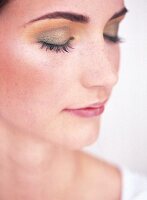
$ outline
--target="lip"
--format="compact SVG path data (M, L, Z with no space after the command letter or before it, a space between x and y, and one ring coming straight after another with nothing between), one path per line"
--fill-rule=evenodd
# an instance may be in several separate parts
M76 109L65 109L65 111L66 111L77 116L82 117L86 117L86 118L99 116L100 115L104 112L105 107L104 104L102 104L96 107L91 107Z
M72 114L76 115L80 117L95 117L101 115L104 111L105 107L103 106L102 106L98 108L92 108L78 109L73 109L75 110L69 109L64 110Z
M88 106L82 108L78 108L78 109L82 109L93 108L98 108L105 105L107 101L106 99L105 101L104 101L101 103L97 103L91 104Z

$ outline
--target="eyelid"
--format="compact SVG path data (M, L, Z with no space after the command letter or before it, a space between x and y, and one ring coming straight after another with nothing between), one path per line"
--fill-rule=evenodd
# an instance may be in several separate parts
M109 21L108 21L106 25L110 24L119 23L125 18L125 15L118 17Z
M70 42L72 41L70 40L74 40L74 37L70 37L68 41L64 44L60 45L47 43L42 41L38 42L39 43L41 44L41 49L45 48L46 50L47 52L47 50L54 51L56 53L61 52L59 53L64 52L70 53L69 52L70 47L72 50L73 48Z
M66 35L68 34L68 36L72 34L69 34L72 32L73 34L73 29L71 25L72 24L67 23L64 19L64 21L59 19L58 20L48 21L44 20L46 21L41 21L30 25L25 27L23 27L22 32L22 37L32 42L32 43L35 42L39 35L41 35L41 33L48 32L59 29L61 29L61 27L68 27L69 31L67 31L68 33Z
M64 27L60 28L53 29L50 31L46 31L39 34L39 36L37 36L37 40L46 42L52 44L56 43L56 44L60 45L60 44L62 45L63 43L67 43L66 42L69 38L71 34L70 35L70 31L68 27Z
M104 32L103 30L104 35L106 35L112 37L118 37L118 33L119 27L120 22L122 21L125 16L126 15L122 16L121 16L115 19L113 19L107 22L107 23L104 28Z
M115 19L113 19L106 24L104 28L103 35L106 40L111 42L114 43L119 43L123 41L122 38L119 37L118 34L120 22L122 21L125 16L120 16L122 17L119 17Z

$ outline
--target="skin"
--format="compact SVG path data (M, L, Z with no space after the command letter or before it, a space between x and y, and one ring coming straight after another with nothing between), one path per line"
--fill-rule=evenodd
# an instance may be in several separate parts
M80 151L84 147L93 143L97 139L100 125L100 116L91 118L84 118L75 116L65 112L65 108L76 108L85 107L93 103L108 100L111 94L112 90L118 79L119 61L119 46L103 39L104 28L110 18L124 7L123 0L93 0L93 4L88 0L61 0L42 0L30 0L21 1L17 0L13 1L4 8L1 14L0 27L0 94L0 156L1 160L0 177L1 177L0 184L0 196L2 200L13 199L25 199L29 200L52 199L52 200L59 199L81 199L85 200L94 199L119 199L120 195L120 173L117 168L103 161L93 157ZM75 39L72 42L73 49L68 53L58 53L43 49L37 42L41 34L54 28L58 28L62 25L69 28L60 33L64 41L74 34ZM90 23L84 24L69 21L64 19L44 20L29 24L26 23L47 13L57 11L70 11L82 14L86 14L90 19ZM106 187L108 192L105 195Z

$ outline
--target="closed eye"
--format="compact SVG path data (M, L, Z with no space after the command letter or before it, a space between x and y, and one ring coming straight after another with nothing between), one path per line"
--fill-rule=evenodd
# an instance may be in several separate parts
M52 44L45 41L40 41L37 43L41 44L41 49L45 48L47 52L48 50L53 51L55 52L58 53L64 52L62 53L66 52L69 53L69 50L74 48L72 47L71 43L71 40L75 39L73 38L75 37L71 37L66 43L62 44L58 45L60 44Z
M115 43L119 43L122 42L122 38L116 35L117 36L106 35L108 34L103 34L104 39L111 42Z
M113 43L119 43L123 40L118 36L119 28L120 20L118 21L112 21L108 22L104 28L104 31L103 36L105 40Z

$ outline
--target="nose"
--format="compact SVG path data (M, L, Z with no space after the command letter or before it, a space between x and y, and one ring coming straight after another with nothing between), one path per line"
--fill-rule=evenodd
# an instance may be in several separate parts
M93 87L101 87L112 89L115 84L117 83L118 79L118 75L119 55L119 50L115 51L115 57L114 54L112 52L105 50L102 48L95 48L95 50L87 52L86 55L83 54L81 59L84 59L84 63L82 65L81 82L81 83L83 86L88 88Z

